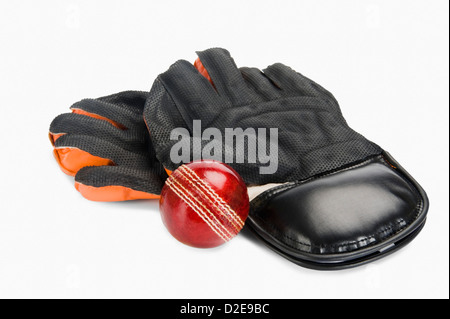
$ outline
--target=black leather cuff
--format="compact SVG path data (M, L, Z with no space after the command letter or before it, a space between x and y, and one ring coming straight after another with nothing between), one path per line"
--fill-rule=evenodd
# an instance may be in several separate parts
M284 184L266 191L252 201L250 214L247 223L248 227L270 248L295 263L305 267L324 270L351 268L381 258L399 249L412 240L423 227L428 209L428 199L423 189L388 153L384 153L363 162L320 176L301 181Z

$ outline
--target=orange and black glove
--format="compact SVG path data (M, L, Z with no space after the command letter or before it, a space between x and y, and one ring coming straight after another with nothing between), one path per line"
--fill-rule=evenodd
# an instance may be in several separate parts
M63 172L75 177L75 187L85 198L95 201L119 201L158 198L167 175L162 165L156 158L146 125L143 118L143 112L148 92L126 91L108 96L95 99L85 99L71 106L72 113L68 113L60 115L54 119L50 126L49 138L54 148L54 155Z

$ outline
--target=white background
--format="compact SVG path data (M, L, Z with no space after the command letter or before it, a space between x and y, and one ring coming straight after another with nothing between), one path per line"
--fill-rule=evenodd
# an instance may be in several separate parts
M0 136L1 140L0 199L0 297L7 298L410 298L449 298L449 140L449 2L445 0L423 1L363 1L359 0L269 1L186 1L105 1L12 1L0 0ZM73 187L73 179L64 175L53 159L47 133L51 120L81 98L97 97L128 89L149 90L155 77L178 59L195 60L195 51L217 46L228 48L239 66L265 67L274 62L283 62L316 81L334 93L350 126L390 152L418 181L429 194L431 205L426 227L410 245L389 257L356 269L333 272L312 271L292 264L244 234L218 249L200 250L184 246L171 237L161 222L157 201L98 203L86 201Z

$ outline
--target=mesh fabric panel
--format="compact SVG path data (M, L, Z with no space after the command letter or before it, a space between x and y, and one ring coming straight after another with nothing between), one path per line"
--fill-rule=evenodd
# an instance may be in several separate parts
M266 165L258 161L252 164L248 160L248 140L243 152L247 160L243 163L229 163L244 179L248 185L302 180L355 163L380 154L382 149L353 130L348 126L333 95L316 83L280 63L270 66L263 72L253 68L238 69L227 51L222 49L212 49L199 53L199 57L211 76L214 86L209 83L191 64L185 61L177 61L169 70L158 77L152 89L144 112L158 158L168 169L175 170L180 163L173 163L170 157L170 151L177 141L171 141L169 137L172 130L179 127L188 129L190 133L190 150L194 150L193 120L201 120L203 130L209 127L220 129L223 139L227 128L254 129L257 133L259 128L266 128L267 135L271 128L278 128L278 170L273 174L260 174L260 167ZM224 145L222 149L223 160L231 152L236 153L236 148L228 148ZM197 141L204 147L210 140Z

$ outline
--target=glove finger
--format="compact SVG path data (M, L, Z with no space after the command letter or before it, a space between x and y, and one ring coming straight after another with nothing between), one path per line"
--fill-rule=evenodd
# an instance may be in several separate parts
M252 95L234 61L227 50L218 48L214 48L203 51L197 53L201 62L206 69L219 95L226 98L231 102L233 106L238 106L252 103Z
M264 73L273 81L284 91L289 95L293 94L298 96L299 94L304 96L321 97L321 92L311 85L309 81L307 81L305 77L299 75L299 74L289 67L280 63L277 63L270 66L264 70Z
M321 97L325 97L327 98L335 104L336 104L340 111L337 100L335 98L332 93L327 90L320 85L310 79L306 77L300 73L296 72L299 78L301 78L303 82L304 83L308 85L319 93Z
M139 126L133 126L133 128L128 130L121 130L107 122L100 119L94 118L80 114L67 113L57 116L52 122L50 126L50 135L54 137L53 142L55 143L59 136L64 134L75 135L82 135L95 137L117 145L121 147L132 151L139 150L143 150L148 139L145 123L142 121Z
M137 114L141 114L145 105L145 101L148 97L149 92L135 91L125 91L98 98L98 100L113 104L121 108Z
M152 169L153 166L157 166L154 159L143 151L136 150L135 152L130 151L110 142L92 136L67 134L62 136L56 140L54 150L54 155L63 172L69 175L73 176L82 168L88 166L95 166L112 165L125 166L144 169ZM159 171L164 171L161 166Z
M282 97L281 91L262 71L256 68L242 67L241 66L240 70L244 79L248 84L251 89L260 97L261 97L262 101L269 101L278 99Z
M86 167L79 170L75 177L75 188L86 198L93 201L121 201L143 199L154 199L159 198L160 193L167 175L162 175L153 170L138 169L120 166L99 166L95 167Z
M299 73L298 73L289 67L280 63L276 63L264 70L265 75L269 77L274 82L279 86L286 96L303 96L319 98L320 99L328 104L328 109L336 114L344 121L338 102L331 93L318 84Z
M153 105L152 101L160 100L165 90L169 95L168 100L173 103L174 108L171 112L181 113L186 124L192 123L192 119L197 119L202 118L207 114L217 113L217 107L230 107L231 105L228 100L220 97L214 89L210 82L190 63L181 59L175 63L165 72L158 77L151 90L147 104Z
M123 129L130 128L142 122L142 114L148 94L144 92L131 91L127 91L96 99L85 99L76 103L70 107L74 114L75 113L84 115L107 121L118 128Z

